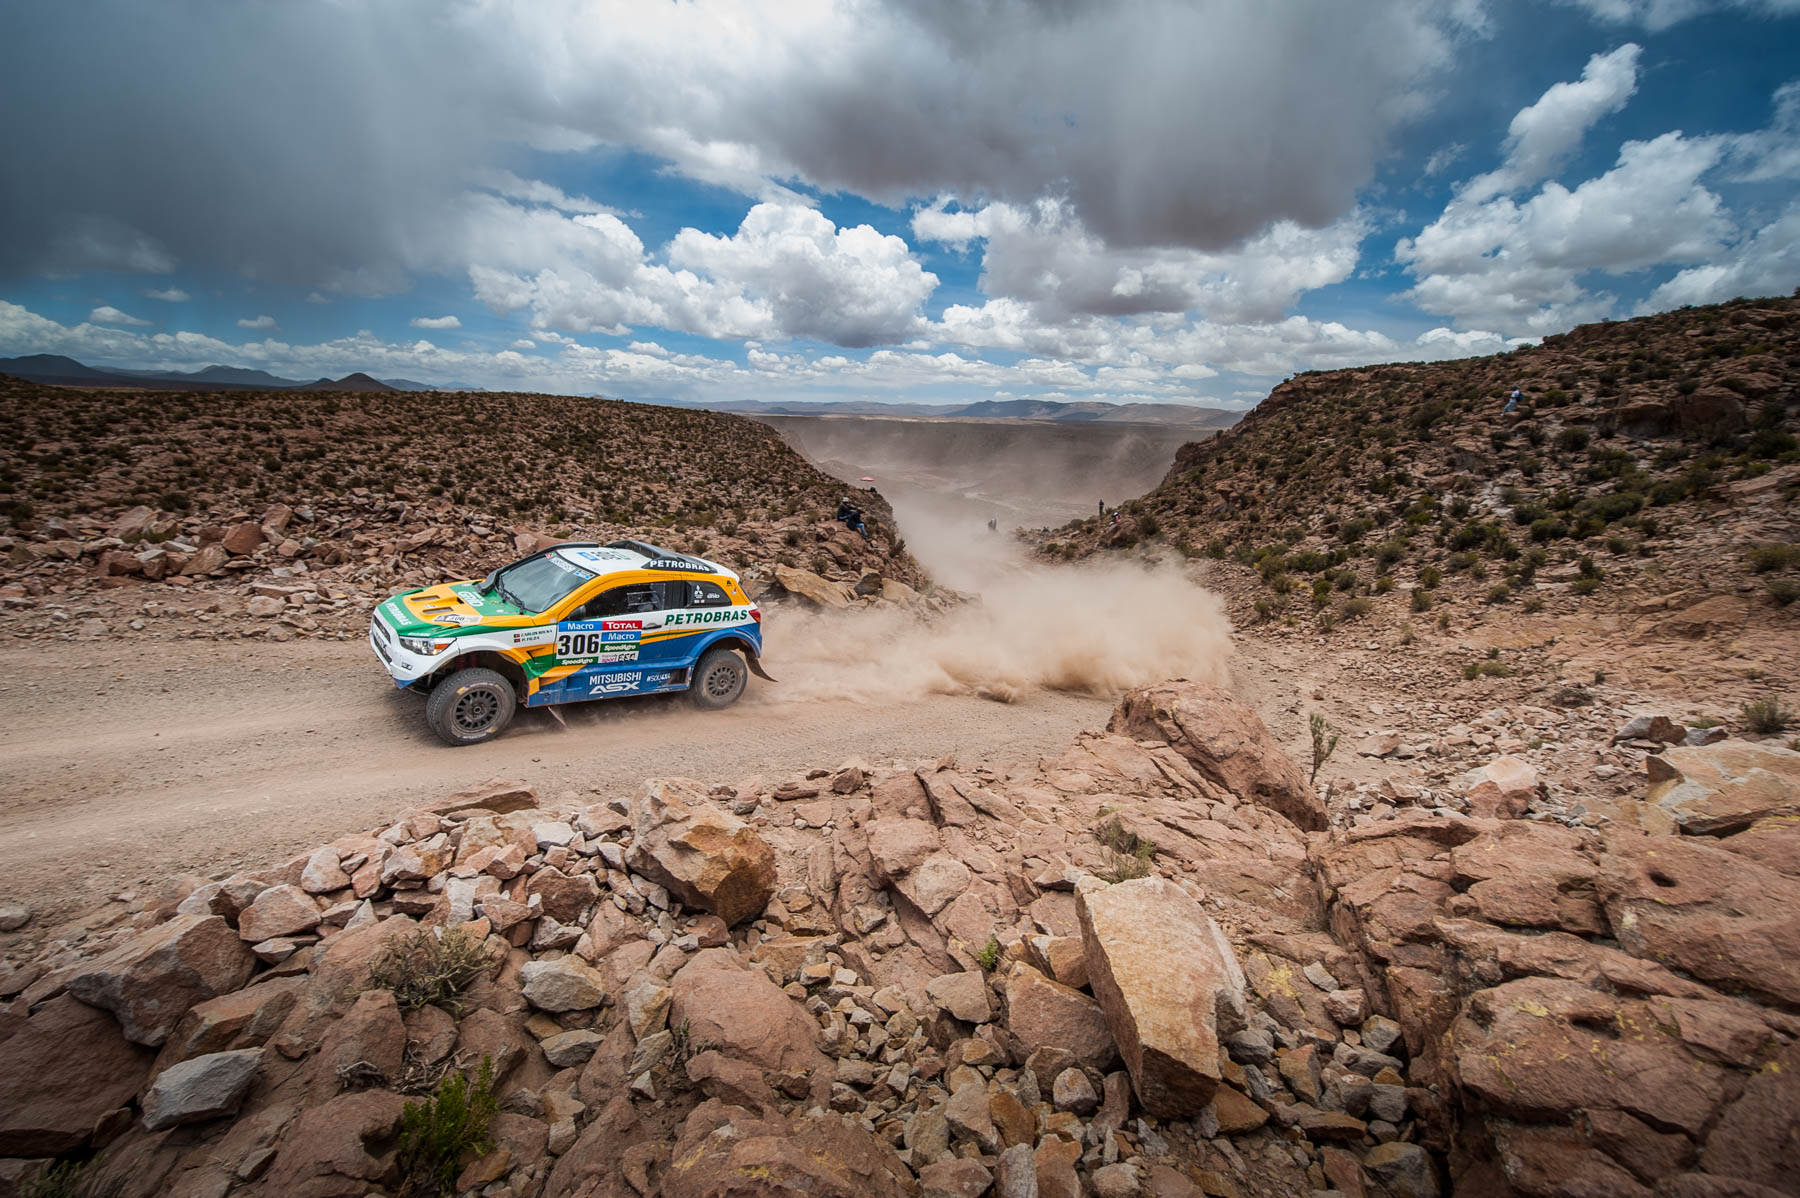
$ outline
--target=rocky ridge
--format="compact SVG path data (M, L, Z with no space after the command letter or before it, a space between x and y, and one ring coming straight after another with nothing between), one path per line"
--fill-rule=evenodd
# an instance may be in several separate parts
M845 485L815 470L762 424L734 416L575 397L473 393L366 395L200 392L150 395L49 387L0 378L0 605L15 636L360 637L372 606L396 590L471 577L556 540L638 538L719 560L740 571L751 594L838 606L889 602L928 609L930 584L903 546L886 503L873 491L856 492L871 533L867 540L831 519Z
M664 778L635 795L539 796L519 784L486 785L256 874L174 881L0 972L0 1186L21 1184L54 1157L93 1157L87 1176L124 1194L394 1194L403 1106L445 1071L490 1062L499 1099L491 1152L458 1163L455 1193L501 1195L1302 1195L1767 1195L1792 1192L1800 1089L1800 880L1792 864L1800 753L1733 739L1659 749L1630 810L1590 828L1561 819L1526 768L1494 754L1442 795L1369 809L1317 794L1255 716L1223 690L1177 681L1126 695L1106 731L1084 734L1059 758L1005 777L952 762L867 764L718 786ZM455 1002L404 1004L383 964L389 947L420 934L480 945L478 975ZM1687 730L1646 717L1620 739L1664 747Z
M1581 327L1503 355L1425 364L1394 364L1301 374L1279 386L1235 427L1184 447L1160 487L1103 520L1089 518L1033 538L1041 554L1058 559L1116 552L1204 561L1207 583L1226 595L1236 621L1257 636L1451 642L1503 622L1521 642L1542 645L1558 637L1632 642L1625 659L1648 675L1706 670L1731 682L1800 674L1800 422L1800 299L1768 297ZM1503 410L1515 386L1524 394L1514 414Z

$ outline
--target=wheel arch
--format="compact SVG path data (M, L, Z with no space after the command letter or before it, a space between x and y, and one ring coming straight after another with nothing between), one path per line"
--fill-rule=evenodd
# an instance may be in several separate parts
M517 662L499 651L488 649L475 649L449 657L432 673L429 680L432 686L460 670L471 668L485 668L497 672L511 684L518 702L523 706L528 689L525 672Z
M704 644L695 658L696 667L699 660L705 653L717 648L736 649L744 654L748 668L754 675L767 681L774 681L763 669L760 663L760 651L754 641L738 632L727 631Z

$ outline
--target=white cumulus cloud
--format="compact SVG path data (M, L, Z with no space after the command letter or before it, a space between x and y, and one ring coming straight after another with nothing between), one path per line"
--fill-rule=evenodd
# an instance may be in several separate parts
M811 338L853 347L904 339L922 322L918 310L937 286L937 278L921 266L902 239L861 226L840 229L815 209L795 203L760 203L751 208L735 233L721 236L684 228L660 253L660 262L620 218L606 213L569 216L543 209L528 210L498 201L479 208L469 273L477 298L499 313L530 309L534 328L623 334L635 326L654 326L713 337Z
M92 308L88 318L91 322L128 326L148 326L151 322L126 313L109 304Z
M440 317L415 317L410 320L411 327L432 330L453 330L462 328L460 319L453 314Z
M186 302L191 298L188 292L179 288L172 287L164 289L149 289L144 291L145 297L162 301L175 303Z
M1551 177L1598 119L1621 110L1636 90L1637 63L1642 49L1629 42L1609 53L1592 55L1579 81L1558 83L1549 88L1538 101L1518 112L1511 122L1505 144L1506 158L1500 169L1471 181L1464 189L1465 200L1478 201L1500 193L1514 191Z
M1754 133L1689 136L1678 130L1623 144L1612 168L1572 186L1550 177L1598 118L1621 107L1636 89L1637 47L1628 45L1590 60L1580 82L1555 85L1515 117L1508 132L1504 165L1463 185L1436 220L1396 244L1395 257L1415 279L1406 297L1425 312L1451 317L1462 330L1491 330L1503 337L1535 337L1615 314L1622 306L1615 290L1646 271L1679 269L1634 307L1639 313L1751 294L1788 291L1793 285L1800 232L1793 206L1747 233L1715 186L1728 179L1770 179L1800 172L1800 158L1787 135L1800 128L1800 88L1790 84L1775 93L1772 124Z
M274 330L279 327L274 317L265 314L250 318L239 318L236 323L239 328L250 330L267 331Z
M1681 22L1719 10L1734 9L1769 16L1784 16L1800 13L1800 0L1563 0L1587 11L1596 18L1610 23L1640 25L1654 32L1661 31Z

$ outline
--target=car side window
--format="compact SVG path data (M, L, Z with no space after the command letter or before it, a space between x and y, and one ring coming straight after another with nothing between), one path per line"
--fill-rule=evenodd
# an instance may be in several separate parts
M638 584L608 589L571 614L570 619L589 620L664 610L662 584Z
M691 594L687 606L692 607L712 607L729 606L731 602L730 597L716 584L708 581L700 580L691 583Z

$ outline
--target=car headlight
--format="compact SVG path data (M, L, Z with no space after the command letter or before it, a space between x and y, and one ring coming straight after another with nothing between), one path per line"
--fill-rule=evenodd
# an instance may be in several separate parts
M400 644L407 650L413 653L423 655L434 655L448 648L454 643L450 640L436 640L429 638L400 637Z

